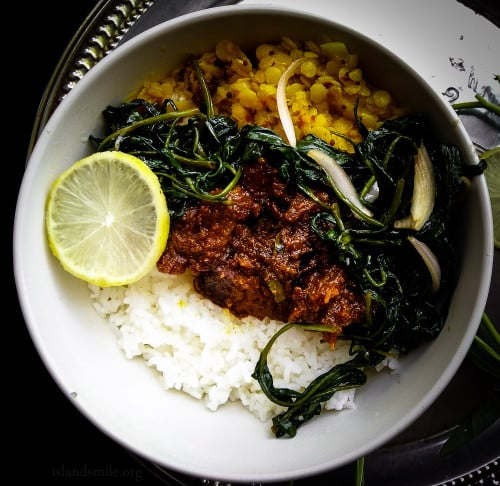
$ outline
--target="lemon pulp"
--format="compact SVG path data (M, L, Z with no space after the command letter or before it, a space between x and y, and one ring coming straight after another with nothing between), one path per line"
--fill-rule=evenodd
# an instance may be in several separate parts
M128 284L138 280L151 271L164 250L167 240L170 221L166 200L158 178L144 162L135 156L117 151L96 152L76 162L55 180L47 198L45 213L46 232L50 249L66 271L82 280L103 287Z

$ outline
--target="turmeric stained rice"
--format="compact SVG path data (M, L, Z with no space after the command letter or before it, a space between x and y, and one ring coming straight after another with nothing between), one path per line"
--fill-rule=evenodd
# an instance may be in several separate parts
M286 99L298 140L311 133L340 150L352 151L352 146L346 138L356 143L360 142L361 138L355 123L355 104L358 100L357 113L365 127L370 130L378 128L385 120L400 116L405 113L388 91L373 86L364 77L358 65L358 54L350 53L344 42L328 41L320 44L312 41L298 41L284 36L279 43L262 43L251 52L245 52L241 47L229 40L223 40L217 43L215 50L202 54L197 61L211 94L216 114L229 116L238 123L239 129L248 124L258 125L273 130L285 138L278 111L276 99L277 87L281 75L294 60L304 58L295 74L290 78L286 88ZM202 98L194 68L189 62L157 81L145 81L129 98L142 98L160 107L168 99L173 101L179 110L189 109L200 105Z

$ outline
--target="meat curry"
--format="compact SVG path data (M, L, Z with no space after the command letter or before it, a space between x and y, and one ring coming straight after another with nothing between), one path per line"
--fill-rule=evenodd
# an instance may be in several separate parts
M365 312L365 297L356 290L354 282L349 279L344 268L338 264L330 246L316 235L310 225L310 218L322 209L316 202L295 188L279 180L275 169L264 158L245 166L240 183L228 195L228 204L201 201L187 210L183 216L173 221L166 250L158 263L158 269L165 273L180 274L188 270L194 275L195 288L204 296L220 306L228 309L238 317L253 316L261 319L268 318L291 322L316 323L332 328L333 332L324 333L324 337L333 346L337 337L345 326L363 320ZM331 204L326 193L318 193L317 197L327 204Z

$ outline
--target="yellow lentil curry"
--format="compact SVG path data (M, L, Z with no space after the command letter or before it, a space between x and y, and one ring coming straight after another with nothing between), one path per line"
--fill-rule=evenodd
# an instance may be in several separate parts
M294 60L304 58L297 71L289 80L286 87L286 99L298 140L311 133L340 150L352 151L352 146L344 137L348 138L357 143L361 141L355 122L354 107L358 99L358 115L367 129L376 129L386 120L401 116L404 112L388 91L374 87L363 77L363 73L358 64L358 55L349 51L343 42L331 41L320 44L312 41L300 42L284 36L279 43L265 43L258 45L252 53L246 52L238 45L228 40L219 41L214 50L201 55L197 62L210 90L216 114L227 115L237 122L240 129L248 123L271 129L284 137L276 101L278 80ZM159 106L167 99L173 100L179 110L194 108L201 103L196 74L191 64L186 64L161 80L147 81L130 95L130 99L141 98Z

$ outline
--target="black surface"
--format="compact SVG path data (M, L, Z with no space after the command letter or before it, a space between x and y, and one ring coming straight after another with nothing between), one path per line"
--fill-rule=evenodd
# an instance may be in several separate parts
M5 300L9 316L2 319L6 333L3 337L2 370L3 433L2 480L4 484L22 484L69 485L84 484L99 485L156 484L129 454L105 436L83 417L60 391L46 370L31 342L18 304L11 264L11 245L9 244L8 296ZM71 38L96 4L95 0L62 1L39 2L9 2L8 13L3 17L5 33L6 23L11 23L9 35L3 34L4 53L8 57L3 69L4 81L4 101L8 101L4 123L4 149L8 155L9 178L4 181L8 196L9 238L11 231L18 188L22 178L30 136L38 106L50 77Z
M497 0L460 0L460 4L461 3L474 11L477 15L481 15L486 18L493 23L498 26L500 25L500 2Z
M27 484L70 485L89 484L94 485L133 484L150 485L179 483L147 463L143 463L105 436L75 409L55 384L39 358L28 334L19 308L14 284L9 247L9 273L7 303L8 317L4 317L3 351L1 355L4 382L2 387L3 409L4 446L2 475L5 484ZM3 99L7 101L3 132L4 156L8 168L6 186L9 233L12 226L18 188L22 178L29 140L38 105L48 81L67 45L80 25L92 10L97 2L89 0L63 1L10 3L3 21L11 24L14 34L4 35L4 81ZM413 445L408 449L398 447L392 453L386 449L377 452L367 460L368 486L379 484L398 484L398 467L407 468L409 461L413 461L416 469L422 470L422 477L415 475L413 485L430 485L428 476L424 479L431 463L420 464ZM479 466L478 457L488 458L496 452L500 455L498 437L486 437L485 443L477 444L446 462L446 467L458 470ZM345 467L331 475L315 479L313 484L353 485L351 467ZM500 320L498 303L489 302L489 313L492 318ZM423 444L435 459L436 442ZM437 460L431 467L438 473L445 463ZM448 420L445 403L439 411L443 416L443 424ZM498 12L497 1L490 4L490 11ZM475 2L479 7L484 9L484 2ZM14 312L9 308L12 302ZM440 406L439 398L435 407ZM297 485L307 481L297 481Z

